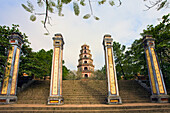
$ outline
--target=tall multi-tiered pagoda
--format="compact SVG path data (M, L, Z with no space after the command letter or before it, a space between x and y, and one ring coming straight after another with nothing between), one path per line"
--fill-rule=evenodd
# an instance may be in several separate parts
M78 61L79 63L77 67L78 67L78 72L79 70L82 74L82 77L87 78L93 76L94 68L92 56L90 52L92 51L89 50L89 46L85 44L81 46L80 55L79 54L80 59Z

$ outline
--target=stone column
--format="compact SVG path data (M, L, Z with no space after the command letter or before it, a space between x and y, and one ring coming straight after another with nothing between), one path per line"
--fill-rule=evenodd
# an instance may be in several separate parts
M55 34L55 37L53 37L53 47L54 45L53 54L52 67L51 74L51 78L50 91L50 95L48 99L48 104L55 105L64 104L64 100L62 96L62 66L63 52L63 48L64 42L63 38L61 34Z
M117 80L116 70L115 65L113 53L113 38L112 40L111 35L105 35L103 39L103 43L105 54L105 59L106 71L107 81L108 87L108 91L107 104L120 104L122 103L121 99L119 95Z
M151 91L152 92L151 99L152 102L163 103L167 103L168 101L168 97L164 82L163 76L161 71L159 63L158 58L155 51L155 44L154 40L151 35L147 35L145 36L144 36L143 40L145 52L145 55L147 60L148 72L150 81Z
M17 81L18 77L19 63L20 53L23 42L24 44L23 39L23 37L18 33L12 33L11 37L10 35L9 37L9 41L12 46L13 47L9 50L8 55L7 63L8 61L9 65L8 64L5 70L5 74L4 79L2 85L0 99L0 104L4 104L15 103L17 100L16 92L17 88Z

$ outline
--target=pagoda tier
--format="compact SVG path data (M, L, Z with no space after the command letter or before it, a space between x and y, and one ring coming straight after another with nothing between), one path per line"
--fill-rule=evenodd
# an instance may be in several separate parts
M86 63L92 63L93 61L93 59L85 57L83 58L81 58L78 60L80 64L81 63L84 61L85 64ZM88 60L90 62L85 62L86 61Z
M79 56L79 57L90 58L92 57L92 55L87 53L81 53Z
M80 57L78 61L79 63L77 67L78 67L78 72L79 70L82 74L82 77L87 78L92 76L93 74L92 73L94 72L94 68L92 56L90 52L92 51L89 50L89 46L85 44L81 46L80 54L79 57Z

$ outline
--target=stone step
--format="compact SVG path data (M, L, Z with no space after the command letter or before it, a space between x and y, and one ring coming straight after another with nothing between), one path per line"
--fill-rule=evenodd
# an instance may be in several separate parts
M125 110L4 110L0 111L2 113L24 113L22 112L27 113L36 113L34 112L39 113L56 113L54 112L59 113L95 113L93 112L100 113L104 113L102 112L107 113L114 113L112 112L117 113L126 113L124 112L129 113L162 113L162 112L166 113L170 112L170 108L162 109L153 109L149 108L147 109L143 109L145 110L141 109Z
M74 98L64 98L64 100L81 100L79 99L84 100L105 100L107 98L105 97L100 98L90 97L89 98L83 97L76 97L78 98L72 97Z
M71 98L69 97L76 98L94 98L92 97L99 98L106 98L108 96L102 96L104 95L100 96L97 95L93 96L91 95L87 96L89 95L84 96L80 95L80 96L71 95L69 96L62 96L65 98Z
M94 95L98 96L102 95L101 96L107 95L105 94L104 94L100 93L102 94L90 93L68 93L64 94L63 92L63 96L72 95L87 95L88 96L92 95L96 96Z
M134 104L136 103L131 103L133 104L129 104L115 105L107 105L103 104L95 105L87 105L89 104L85 105L62 105L58 106L54 105L45 105L41 104L37 105L29 104L31 105L25 104L26 105L18 104L6 105L2 105L0 106L0 110L15 110L19 109L26 110L34 109L39 110L46 110L44 109L53 110L68 110L70 109L75 110L79 110L83 109L81 110L91 109L95 110L110 109L131 109L148 108L170 108L170 104L168 103L140 103Z
M65 98L106 98L108 96L77 96L71 95L73 96L62 96Z
M18 101L17 104L47 104L47 100L24 100L22 101Z
M64 89L63 87L63 92L68 92L81 91L81 92L86 91L91 91L87 89L85 90L84 88L80 89ZM104 89L99 89L95 88L97 89L93 88L94 89L96 89L92 92L99 91L108 91Z
M34 113L36 112L41 113L45 112L43 113L60 112L58 113L63 112L65 113L70 112L68 113L72 112L75 113L80 112L84 113L85 112L91 112L110 113L116 112L121 113L125 113L123 112L130 113L161 113L159 112L165 113L169 113L170 111L170 104L155 104L149 103L143 104L139 103L137 104L133 104L115 105L101 105L103 104L96 105L92 105L88 104L84 105L68 105L56 106L38 105L23 105L19 104L17 107L17 104L13 105L8 105L0 106L0 113L27 113Z

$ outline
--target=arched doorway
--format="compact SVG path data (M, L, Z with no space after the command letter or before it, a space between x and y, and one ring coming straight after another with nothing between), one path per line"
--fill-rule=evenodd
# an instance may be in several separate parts
M84 77L87 78L88 78L88 74L85 74Z

